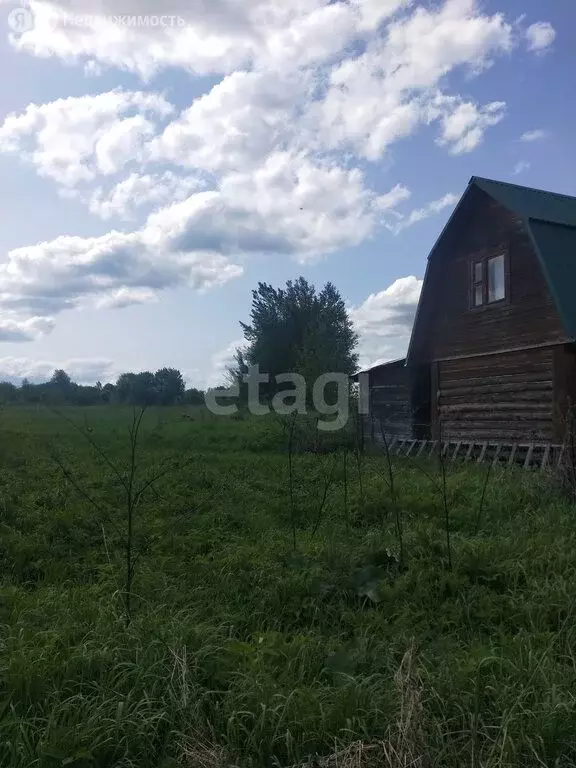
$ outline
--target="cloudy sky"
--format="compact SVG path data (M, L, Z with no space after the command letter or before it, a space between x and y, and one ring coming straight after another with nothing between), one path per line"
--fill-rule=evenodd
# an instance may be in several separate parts
M318 285L332 280L345 296L361 337L361 360L364 365L404 354L428 252L472 174L576 194L575 105L573 79L576 66L576 6L563 0L442 0L432 3L409 0L84 0L0 0L0 378L43 377L58 365L80 381L110 380L122 371L178 366L194 386L216 385L241 334L238 321L247 319L252 290L260 280L278 285L301 274Z

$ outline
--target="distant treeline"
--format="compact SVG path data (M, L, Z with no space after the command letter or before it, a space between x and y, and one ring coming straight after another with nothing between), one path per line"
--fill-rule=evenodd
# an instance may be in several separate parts
M0 403L43 403L53 405L69 404L74 405L122 404L143 406L147 405L200 404L204 403L204 392L194 388L186 389L184 379L180 371L170 368L163 368L154 373L147 371L136 373L124 373L117 380L115 384L107 383L103 385L99 382L91 386L76 384L64 370L56 370L49 381L36 384L24 379L19 387L10 382L0 382Z

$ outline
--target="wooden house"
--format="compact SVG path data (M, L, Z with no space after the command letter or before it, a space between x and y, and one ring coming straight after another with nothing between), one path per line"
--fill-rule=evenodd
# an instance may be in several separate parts
M366 387L368 394L368 403L369 417L366 423L365 434L369 435L372 440L380 441L383 428L386 435L403 439L410 439L413 433L410 391L408 371L405 358L375 366L364 373L364 377L359 379L361 387Z
M576 401L576 198L486 179L473 177L428 257L428 262L404 370L403 385L410 393L397 388L399 362L369 371L371 409L379 409L385 419L392 413L393 430L398 430L398 414L386 405L387 393L402 401L403 429L410 430L412 437L446 441L471 440L547 442L561 442L565 436L566 414L571 402Z
M382 431L388 437L404 440L415 439L427 439L429 432L430 396L430 383L425 376L413 377L414 370L406 366L406 358L377 365L359 374L356 378L365 394L368 412L364 428L365 435L378 442L382 441Z

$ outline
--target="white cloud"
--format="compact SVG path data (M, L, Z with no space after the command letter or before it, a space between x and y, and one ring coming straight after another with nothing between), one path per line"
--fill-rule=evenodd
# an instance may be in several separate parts
M406 354L417 305L422 287L423 281L413 276L408 276L397 280L385 290L371 295L359 306L351 308L350 315L359 336L359 347L360 367L364 368L383 362L399 358Z
M136 72L147 78L163 67L177 66L200 74L229 72L254 65L263 69L300 67L321 62L338 53L354 40L374 33L383 22L413 4L408 0L353 0L327 3L323 0L245 0L241 3L231 0L201 0L193 5L185 0L174 0L164 4L160 12L181 17L184 26L139 26L113 21L120 15L142 16L147 13L159 16L157 2L124 1L120 13L116 0L85 3L81 9L69 0L30 0L30 7L34 16L34 28L12 39L13 45L39 57L57 56L68 61L95 61ZM407 48L413 51L412 61L403 63L422 71L428 60L441 68L455 55L456 60L483 60L495 37L508 39L510 34L499 15L488 17L477 14L474 0L449 0L439 12L418 8L407 23L392 25L391 54Z
M115 381L120 372L112 361L106 358L74 358L57 361L34 360L23 357L2 357L0 361L0 380L20 383L25 378L34 383L39 383L48 381L56 369L63 369L70 375L73 381L79 384L95 384L97 380L103 383Z
M547 132L543 129L535 129L524 133L520 136L520 140L528 143L541 140L547 137Z
M459 196L452 193L448 193L441 198L430 202L420 208L412 210L406 217L398 212L394 212L396 221L385 221L385 226L396 235L408 228L421 221L431 217L441 212L446 208L454 206L459 201Z
M35 317L23 318L16 315L10 316L11 313L3 313L3 317L0 321L0 342L19 342L32 341L51 332L54 326L53 320L48 317Z
M200 215L200 230L211 231L225 242L232 236L235 247L251 251L287 253L302 261L312 259L342 247L356 245L372 233L376 221L370 206L372 195L365 186L363 174L357 169L346 169L328 161L315 163L305 156L282 152L278 152L269 156L264 164L254 172L230 174L223 179L219 198L212 201L205 214Z
M373 230L374 218L361 173L357 169L346 170L328 163L316 166L306 158L276 152L256 172L231 174L225 177L219 190L201 191L151 214L142 228L129 233L113 231L98 237L61 236L52 241L11 250L7 263L0 265L0 308L24 314L48 317L92 299L102 306L134 302L134 297L149 299L152 292L183 285L201 289L219 285L240 275L243 268L230 259L253 253L290 255L300 260L310 259L343 246L357 244Z
M158 299L156 294L153 290L145 288L127 288L123 287L104 295L96 300L95 305L97 308L116 309L124 308L133 305L155 303Z
M39 174L50 178L65 186L72 187L82 182L92 181L98 174L114 174L132 160L137 160L141 152L144 138L154 133L154 125L142 115L161 118L170 114L174 108L160 94L115 90L92 96L62 98L42 105L30 104L21 114L11 113L0 127L0 152L16 153L35 166Z
M556 32L553 26L548 22L537 22L528 27L525 34L528 42L528 46L529 50L539 53L543 52L551 46L556 37Z
M193 191L201 187L203 183L195 176L179 176L170 171L159 174L145 174L133 173L106 192L100 187L94 190L89 200L89 208L91 212L105 220L116 217L126 221L132 220L140 209L150 206L156 207L183 200Z
M357 34L357 28L361 16L355 12L359 5L337 2L328 4L311 1L307 8L303 3L284 26L273 22L267 26L266 34L262 47L258 46L255 56L260 68L285 70L286 68L301 67L319 63L341 51ZM298 7L299 3L295 3L294 7ZM396 6L402 5L397 1Z
M222 349L217 351L211 358L208 368L208 372L204 372L204 380L199 382L199 386L206 387L216 387L229 384L229 369L235 365L235 357L238 349L244 349L246 346L246 341L242 338L232 342Z
M219 285L242 274L242 268L238 261L251 254L285 255L304 262L346 246L354 246L373 233L381 212L393 212L401 221L389 226L395 233L443 209L453 201L449 195L403 217L393 209L409 197L409 190L399 183L386 194L375 198L359 169L342 167L330 160L315 160L304 152L275 151L267 155L263 162L241 171L224 173L217 187L189 194L198 181L166 171L162 176L132 174L106 194L98 187L90 201L92 211L105 217L115 215L128 216L141 205L170 203L149 215L144 225L132 232L113 231L97 237L62 236L51 241L11 250L7 263L0 265L0 309L28 316L50 318L66 309L78 307L89 301L104 309L151 301L158 291L183 285L201 289Z
M356 38L375 31L384 20L410 4L410 0L354 0L327 3L323 0L244 0L200 0L192 5L184 0L172 0L159 8L155 1L124 0L120 13L116 0L103 0L78 6L69 0L29 0L34 17L33 28L21 35L12 36L12 45L40 57L56 56L71 62L82 60L92 67L94 61L136 72L147 79L162 68L177 66L199 74L229 73L236 69L257 65L263 68L299 67L320 62L338 52ZM136 18L149 14L159 18L159 14L177 16L179 22L145 26L115 21L119 14Z
M439 145L449 145L451 154L457 155L472 151L482 142L485 130L489 127L497 124L504 118L506 106L504 102L492 102L480 108L475 104L468 102L458 104L455 108L444 115L441 120L441 135L438 140Z
M66 57L67 47L58 44L60 33L70 46L91 41L109 64L107 42L125 46L123 65L141 70L139 44L154 45L154 66L174 65L174 35L211 34L240 46L234 68L250 63L257 67L251 71L235 71L197 99L156 138L157 120L170 114L171 107L160 95L112 93L29 106L25 115L10 117L5 126L6 144L23 151L23 141L13 141L18 131L38 143L32 158L41 172L69 185L93 179L96 173L113 174L128 164L161 161L217 173L242 170L259 165L268 154L279 151L322 153L348 146L370 160L377 160L392 143L413 133L419 125L443 119L443 143L449 144L453 153L470 151L481 141L484 130L502 119L504 105L498 102L481 107L437 91L445 76L460 66L476 72L490 64L495 56L512 48L512 28L500 14L488 16L479 12L475 0L447 0L440 8L411 7L408 0L353 0L327 3L323 0L300 0L287 4L280 0L246 0L241 6L229 0L201 2L192 15L184 3L176 0L169 7L187 20L186 28L178 31L112 25L103 14L119 12L111 0L101 0L93 13L100 14L92 25L76 26L62 21L73 5L67 0L32 0L37 24L17 43L25 48L34 41L54 47L53 53ZM365 35L368 46L362 55L350 55L349 41ZM185 47L188 57L178 65L191 67L203 48ZM390 21L384 34L374 34L384 19ZM231 48L213 44L210 55ZM337 53L339 63L331 69L331 57ZM391 18L401 9L407 12L397 19ZM45 48L29 50L45 55Z
M248 0L242 9L237 5L235 10L231 0L218 0L212 4L202 0L197 7L197 12L192 19L185 3L173 3L174 13L183 16L187 22L183 29L173 25L167 28L135 26L115 22L113 17L119 15L118 4L112 0L85 4L81 8L64 0L30 0L30 8L34 17L34 27L23 34L12 38L12 44L19 49L40 57L55 56L69 62L96 60L103 64L134 72L148 78L160 69L171 66L183 67L200 74L228 71L249 62L253 55L255 30L250 29L250 15L261 2ZM151 14L165 13L166 8L159 9L157 3L139 4L128 2L123 4L122 14L132 13L136 17Z
M429 104L436 98L439 85L449 73L460 66L476 72L489 65L495 56L512 48L512 28L500 14L482 15L474 0L448 0L438 8L411 7L409 0L353 0L328 3L324 0L248 0L241 4L226 0L199 3L191 15L188 5L176 0L169 6L184 17L188 25L179 31L113 26L102 16L91 26L64 25L61 15L70 11L70 2L33 0L37 25L19 39L17 45L38 55L94 56L102 61L149 74L158 67L174 65L201 71L231 72L206 95L200 97L151 145L154 157L209 170L242 169L272 150L310 148L321 150L350 146L372 161L378 159L394 141L407 136L431 118ZM122 146L126 157L140 156L142 142L150 133L150 125L133 121L122 126L109 126L98 156L103 171L118 167ZM367 41L365 53L354 55L348 44L362 37ZM119 13L113 0L100 0L98 13ZM384 19L390 21L384 34L374 34ZM336 56L339 62L331 71L328 66ZM395 21L394 14L403 9L405 13Z
M474 0L445 0L437 5L416 4L416 0L268 0L166 0L161 12L184 17L186 25L172 28L132 27L112 22L105 14L119 15L117 0L86 0L81 10L98 16L82 26L69 23L79 10L76 0L30 0L35 19L34 29L12 39L15 48L42 57L54 56L97 74L110 65L148 77L171 66L195 73L220 73L224 77L178 115L161 93L117 90L93 96L63 98L45 105L30 104L22 113L10 115L0 127L0 151L17 153L62 187L60 192L84 201L99 218L138 221L132 232L111 231L98 237L67 237L12 250L0 268L0 308L22 322L50 318L65 309L94 303L103 309L154 300L159 290L184 285L200 288L216 286L240 275L245 258L262 253L308 261L369 238L380 223L396 233L455 204L456 196L450 194L404 214L397 210L411 195L401 182L380 196L368 188L361 160L378 161L396 142L437 121L440 143L452 154L468 153L480 144L487 129L502 120L506 106L500 101L482 105L449 91L451 73L477 75L514 47L513 27L500 13L489 14ZM157 0L123 0L121 14L158 14Z
M240 275L243 270L218 253L198 249L194 252L172 248L170 224L158 218L150 222L141 230L130 233L112 232L99 237L79 237L61 236L52 241L12 250L8 254L8 261L0 266L0 308L24 316L50 317L64 310L77 307L87 299L101 301L110 296L122 297L122 289L157 291L181 285L202 289L222 284Z
M518 175L527 170L531 167L530 162L522 160L517 162L512 171L513 175Z
M198 193L151 216L146 230L152 232L159 228L162 234L170 232L171 248L188 252L207 250L226 255L260 253L288 255L302 262L343 247L357 244L373 231L375 219L371 206L371 193L365 188L363 174L357 169L344 169L331 162L315 163L305 156L276 151L260 167L249 172L231 173L223 177L218 189Z
M393 16L399 10L413 4L414 0L350 0L350 5L357 8L359 15L359 29L373 31L381 25L383 21Z
M411 194L410 190L402 184L396 184L389 192L375 198L374 204L377 209L383 211L387 211L395 209L398 204L410 198Z
M439 84L454 68L465 67L475 72L489 65L496 54L511 50L512 44L512 30L500 14L489 16L479 14L474 0L449 0L437 9L417 8L412 15L391 23L384 38L371 41L363 55L347 59L331 72L326 98L311 106L311 117L318 123L325 142L332 148L348 146L370 160L378 160L392 143L413 133L418 125L442 116L442 111L429 109L437 101Z
M303 74L282 76L274 72L254 72L238 71L226 77L206 94L196 99L149 147L152 160L167 160L189 168L200 168L211 171L240 170L247 169L261 163L263 158L271 152L281 150L293 145L298 135L298 104L306 104L312 80Z
M461 107L461 99L437 93L438 84L450 71L462 65L476 70L488 64L497 53L509 50L512 44L511 29L500 16L481 16L472 0L449 0L438 10L418 8L413 14L390 24L386 37L372 40L364 54L344 59L331 70L300 69L288 54L282 58L283 66L234 72L215 85L210 92L197 99L150 144L150 159L168 161L188 167L217 172L247 169L261 163L264 156L277 150L320 151L349 147L371 160L377 160L392 143L413 133L419 125L444 117ZM467 131L453 140L460 148L453 151L468 151L479 143L486 128L502 119L504 104L496 103L482 107L467 103ZM401 3L358 2L352 3L367 19L373 13L376 26L380 8L383 19ZM332 13L344 13L344 3L334 3L322 10ZM268 44L277 52L279 46Z
M120 171L127 162L140 156L146 139L154 136L155 130L154 124L140 115L136 115L120 121L110 127L107 131L96 143L94 152L97 166L102 175L111 175Z

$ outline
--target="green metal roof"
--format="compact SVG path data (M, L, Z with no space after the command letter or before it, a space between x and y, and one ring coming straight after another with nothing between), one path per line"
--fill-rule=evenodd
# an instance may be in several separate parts
M537 219L555 223L576 226L576 197L569 196L478 177L472 177L469 183L475 185L484 191L506 208L525 219Z
M459 210L471 187L479 188L511 212L523 219L526 230L531 239L568 338L576 340L576 197L521 186L504 182L473 176L469 182L468 187L453 212L428 257L429 261ZM406 361L410 362L416 327L418 323L422 300L425 293L428 271L427 265L423 288L417 310Z
M567 336L572 339L576 339L576 226L566 226L536 219L528 219L527 227L558 310Z

